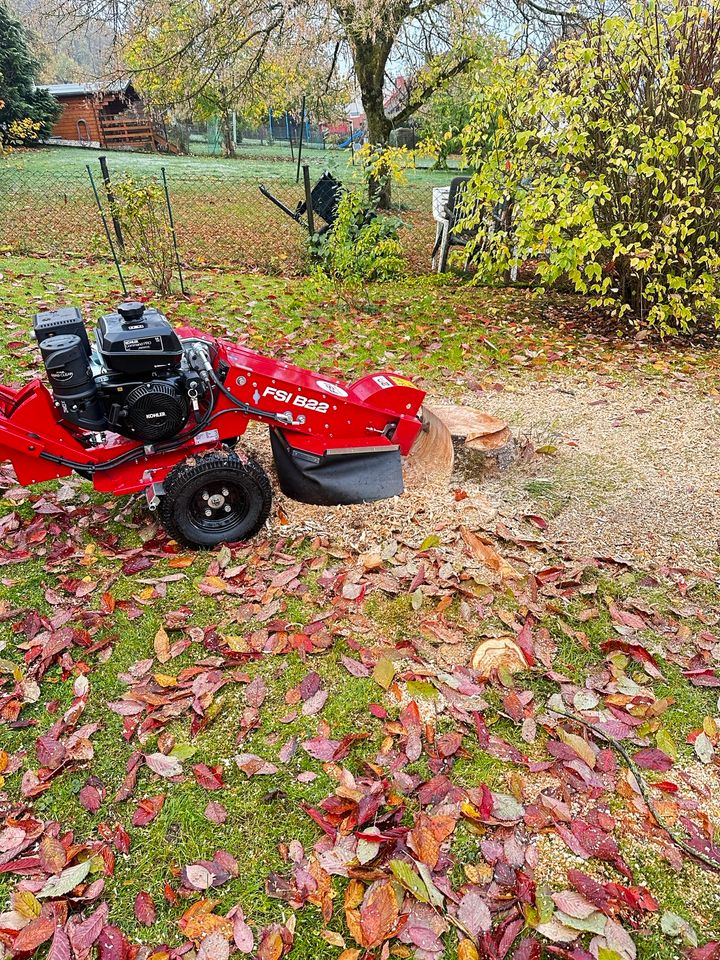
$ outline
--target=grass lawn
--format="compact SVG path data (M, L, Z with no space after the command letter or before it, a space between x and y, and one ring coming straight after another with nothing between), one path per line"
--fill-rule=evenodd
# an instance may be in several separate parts
M304 196L302 183L296 185L296 168L288 158L243 153L236 160L191 156L178 157L116 151L106 152L111 177L160 178L160 167L166 167L182 256L190 263L234 264L275 273L297 273L301 269L305 231L259 194L259 186L264 183L292 210ZM0 169L0 247L30 253L84 254L90 251L109 251L85 166L90 165L97 184L102 184L98 157L102 151L55 147L17 151ZM394 196L405 224L403 235L408 261L420 272L428 271L435 227L432 217L432 187L450 182L451 172L409 168L405 182L396 186ZM338 151L309 151L307 157L313 182L328 168L346 184L358 178L358 169L351 166L347 155Z
M123 172L133 175L158 175L160 166L165 166L171 179L181 181L185 178L207 177L225 180L259 180L270 178L279 178L295 182L296 164L286 152L276 147L241 147L236 159L193 155L185 156L165 156L158 154L63 147L48 147L17 151L11 159L9 169L31 181L33 177L87 178L86 165L90 164L95 175L99 176L98 155L106 155L111 172ZM303 153L302 160L310 165L313 177L319 176L323 170L329 169L344 180L354 174L349 154L341 151L312 149ZM441 185L449 182L454 171L440 171L424 168L411 168L407 170L408 187L417 187Z
M114 500L78 480L23 489L0 473L0 813L0 859L37 820L39 833L22 855L61 856L90 870L65 894L42 893L50 870L37 863L0 871L0 943L12 944L17 926L52 901L77 918L108 902L109 916L143 958L162 960L188 939L206 960L228 954L202 952L202 934L231 935L225 915L240 904L261 959L381 956L412 956L437 921L445 956L494 954L504 928L546 947L573 939L606 959L672 960L694 942L720 940L720 903L716 875L678 849L650 819L621 757L598 735L549 714L548 700L614 731L643 767L656 805L676 833L688 838L690 821L709 844L718 840L718 688L691 681L702 667L714 683L720 602L716 567L643 569L606 557L574 558L543 535L542 517L496 517L483 525L464 510L482 491L400 498L394 516L379 508L313 511L278 496L269 527L254 542L211 553L184 553L166 539L139 498ZM588 327L580 301L560 296L539 300L520 290L487 291L421 278L356 292L302 280L206 270L189 273L190 297L167 299L167 314L282 358L350 379L377 367L403 370L431 392L451 398L568 375L581 359L586 376L641 377L660 384L677 375L718 384L716 350L611 338ZM89 321L120 298L108 264L0 256L0 353L6 382L22 382L37 373L39 356L29 340L33 312L55 303L81 304ZM504 669L483 683L466 668L473 648L488 637L519 636L529 629L535 665L515 675ZM238 863L208 892L188 881L187 865L211 862L221 850ZM422 817L436 818L438 855L419 852ZM550 899L569 889L568 868L589 876L585 897ZM336 876L331 870L338 835L353 847ZM437 912L421 907L431 877L439 892ZM175 773L163 776L141 759L158 753ZM410 915L416 941L394 928L398 915ZM136 824L143 802L156 814L144 825ZM248 754L272 765L261 773L242 755ZM496 796L481 810L483 784ZM390 862L412 868L397 879ZM483 536L484 549L468 535L468 526ZM53 769L59 741L65 758Z

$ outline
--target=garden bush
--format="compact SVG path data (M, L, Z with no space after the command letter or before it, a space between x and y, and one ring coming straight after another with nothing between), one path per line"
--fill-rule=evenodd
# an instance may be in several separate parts
M367 282L397 278L404 272L405 264L398 232L401 222L398 218L377 214L365 198L365 190L346 190L339 204L337 218L331 231L312 239L315 257L321 272L332 279L348 282Z
M160 296L171 293L174 265L174 252L171 229L166 214L166 203L163 189L159 183L152 179L138 179L124 175L113 183L113 198L110 202L111 210L119 221L130 253L146 269L153 288Z
M532 260L542 286L562 280L589 297L591 305L609 308L627 324L654 328L663 334L692 331L700 323L720 323L720 8L694 6L673 0L661 7L648 1L632 7L631 16L601 19L590 25L581 35L558 44L539 65L526 58L516 61L501 58L477 80L472 119L462 134L466 162L475 171L469 190L466 224L481 226L476 248L480 279L498 280L513 266ZM511 212L512 230L487 231L484 227L501 207Z

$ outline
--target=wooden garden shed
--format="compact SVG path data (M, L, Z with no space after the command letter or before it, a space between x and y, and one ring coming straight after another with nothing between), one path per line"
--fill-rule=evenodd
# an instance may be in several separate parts
M54 126L48 142L56 144L74 146L87 146L105 149L155 149L167 152L178 152L177 148L168 141L163 129L146 110L141 98L129 80L103 84L54 84L41 86L60 102L62 111Z

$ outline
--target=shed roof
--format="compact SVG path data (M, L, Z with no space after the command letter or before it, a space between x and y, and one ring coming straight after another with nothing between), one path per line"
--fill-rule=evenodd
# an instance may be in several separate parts
M105 82L46 84L38 84L36 88L44 90L59 99L66 97L82 95L111 94L126 94L132 85L130 80L125 79L117 81Z

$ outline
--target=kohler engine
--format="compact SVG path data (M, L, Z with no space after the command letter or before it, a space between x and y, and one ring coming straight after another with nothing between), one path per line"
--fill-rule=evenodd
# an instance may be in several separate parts
M136 302L125 302L114 312L101 317L96 330L96 344L92 349L79 309L68 308L37 314L34 320L34 334L39 344L54 398L63 418L88 431L99 432L107 430L151 444L175 437L187 423L191 407L205 388L199 376L183 362L183 344L165 317L155 309Z

